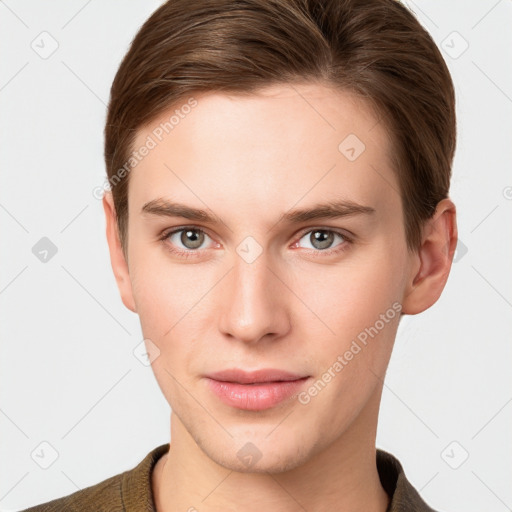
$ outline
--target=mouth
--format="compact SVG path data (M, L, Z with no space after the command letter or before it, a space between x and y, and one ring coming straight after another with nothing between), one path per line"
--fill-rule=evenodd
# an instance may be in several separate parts
M235 408L253 411L259 411L271 408L296 395L310 377L291 373L286 371L273 369L266 369L249 372L238 369L231 369L206 375L206 380L210 390L224 403Z

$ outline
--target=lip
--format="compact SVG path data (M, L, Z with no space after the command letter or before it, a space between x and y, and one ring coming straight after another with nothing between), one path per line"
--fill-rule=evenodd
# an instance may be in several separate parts
M271 369L264 369L248 372L238 369L229 369L210 374L206 376L207 383L211 391L226 404L239 409L258 411L268 409L284 401L297 393L309 376L294 374L283 370Z

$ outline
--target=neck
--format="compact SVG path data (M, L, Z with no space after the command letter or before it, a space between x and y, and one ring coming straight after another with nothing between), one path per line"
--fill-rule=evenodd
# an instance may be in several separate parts
M381 484L377 469L375 441L378 407L381 396L376 396L373 404L368 405L341 436L325 450L315 455L304 464L291 470L277 473L245 473L229 470L209 458L194 441L178 418L173 416L171 423L171 442L169 452L159 460L154 470L152 484L157 512L198 511L205 512L222 510L228 512L242 510L249 512L265 510L269 512L294 512L301 510L320 512L331 510L385 512L389 503L389 498Z

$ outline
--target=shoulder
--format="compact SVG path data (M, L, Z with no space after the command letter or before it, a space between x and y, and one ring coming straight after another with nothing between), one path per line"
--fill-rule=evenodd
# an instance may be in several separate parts
M395 456L388 452L377 448L377 466L381 483L383 487L390 497L390 504L387 512L396 512L400 511L417 512L436 512L423 499L415 488L407 478L400 462Z
M101 482L68 495L21 511L22 512L84 512L123 511L121 491L121 484L124 473L119 474L106 479Z
M169 443L158 446L150 451L134 468L110 477L94 485L85 488L68 495L29 508L18 512L123 512L153 510L153 499L151 485L151 473L158 459L169 450Z

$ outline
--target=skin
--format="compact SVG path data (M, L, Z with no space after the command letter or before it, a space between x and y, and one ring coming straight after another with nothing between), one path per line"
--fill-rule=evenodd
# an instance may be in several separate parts
M448 279L457 239L455 206L449 198L440 202L432 219L425 226L422 245L417 253L407 252L398 183L389 163L390 142L384 126L361 99L318 83L271 86L250 96L209 93L194 96L199 104L130 172L128 240L125 258L119 239L111 193L106 194L103 201L112 266L124 305L139 315L144 337L158 347L160 354L151 364L158 383L172 409L170 452L159 460L151 477L157 511L215 510L280 511L367 510L385 512L389 500L377 474L375 448L378 413L384 378L398 328L399 314L389 321L307 405L294 397L265 411L245 411L223 404L206 386L205 373L236 367L249 371L262 368L277 368L312 377L304 389L319 379L365 328L371 326L397 301L405 314L419 314L437 301ZM292 225L279 221L282 213L338 198L373 207L376 214L307 221ZM141 213L142 205L160 197L212 212L224 221L217 224ZM157 238L167 229L193 225L206 233L198 250L180 231L163 241ZM350 162L337 147L352 132L367 146L357 159ZM311 240L316 230L332 229L354 235L352 244L337 233L325 250ZM250 264L235 250L248 235L255 239L263 252ZM249 441L262 453L259 461L248 468L236 454ZM139 131L134 147L141 147L154 128L171 114L167 113ZM168 250L196 251L196 256L187 259Z

